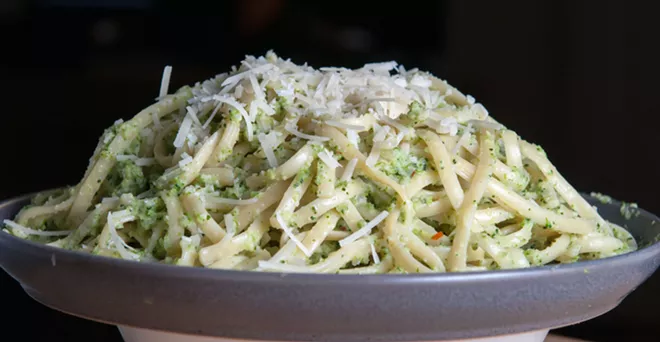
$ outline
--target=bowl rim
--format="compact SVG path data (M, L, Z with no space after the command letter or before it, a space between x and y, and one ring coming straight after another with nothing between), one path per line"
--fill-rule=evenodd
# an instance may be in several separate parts
M235 270L215 269L201 267L192 267L161 263L128 260L98 255L81 251L69 250L22 239L0 229L0 240L7 240L9 249L28 249L35 252L50 252L54 257L103 264L104 266L121 268L147 275L156 274L179 278L200 278L218 280L229 280L242 282L279 283L284 280L309 284L318 283L338 285L355 283L356 281L375 284L386 284L454 283L488 281L517 278L554 276L556 272L560 271L569 273L578 272L588 273L590 269L598 268L615 263L635 263L660 253L660 234L652 244L647 244L632 252L601 259L575 262L576 263L545 265L526 268L482 271L418 273L412 274L336 274L314 273L262 272ZM18 196L0 201L0 211L9 206L29 200L39 193L65 188L60 187ZM636 208L640 215L660 224L660 217L641 208ZM620 206L626 203L612 198L611 201L603 204ZM581 193L587 200L598 201L595 197L585 193Z

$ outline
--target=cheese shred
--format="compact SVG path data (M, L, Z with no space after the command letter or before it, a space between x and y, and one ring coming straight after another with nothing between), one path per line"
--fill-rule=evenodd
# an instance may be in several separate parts
M318 69L281 58L271 51L262 56L248 56L229 71L170 93L171 66L164 67L157 101L128 121L118 120L102 134L82 180L74 186L39 194L11 220L4 220L2 231L24 239L78 251L134 261L157 262L193 267L293 273L384 273L455 272L529 267L611 257L636 250L638 245L627 230L605 220L560 174L541 147L532 144L491 118L484 106L428 72L403 67L394 61L367 64L357 69L329 67ZM640 211L627 205L625 215L630 218Z

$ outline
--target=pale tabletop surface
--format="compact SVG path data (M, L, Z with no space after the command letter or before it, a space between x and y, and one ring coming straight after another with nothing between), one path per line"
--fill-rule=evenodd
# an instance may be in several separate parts
M579 339L566 337L554 334L549 334L546 338L544 342L590 342L590 341Z

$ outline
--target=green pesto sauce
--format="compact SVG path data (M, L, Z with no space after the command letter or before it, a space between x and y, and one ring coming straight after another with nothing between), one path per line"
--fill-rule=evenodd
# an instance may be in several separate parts
M134 161L130 160L117 162L101 186L101 193L107 196L112 196L117 197L127 193L139 194L147 190L148 186L148 182L141 167L136 165Z
M138 219L138 228L145 230L151 230L156 224L158 222L162 220L166 214L166 208L164 203L161 198L155 197L148 200L134 200L129 207L131 211Z
M422 104L417 101L410 102L408 113L401 115L400 120L406 125L410 126L414 126L421 123L427 119L429 115Z
M389 160L380 159L375 166L380 170L390 177L395 179L400 183L407 183L413 175L418 172L426 171L428 167L429 163L425 158L412 155L397 147L391 151L391 159Z
M319 246L311 257L310 259L310 263L313 264L317 263L328 257L329 254L336 251L340 248L338 241L323 241Z

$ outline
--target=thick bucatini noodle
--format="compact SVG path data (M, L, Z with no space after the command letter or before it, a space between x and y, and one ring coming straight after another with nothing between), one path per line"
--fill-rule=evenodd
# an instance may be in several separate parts
M124 259L226 269L290 272L316 272L358 274L383 273L451 272L519 268L607 257L636 250L635 241L626 230L602 219L594 208L559 174L540 147L527 142L492 118L483 106L431 74L414 69L408 71L394 62L368 64L356 70L299 66L270 52L263 57L247 57L237 69L168 95L171 67L166 67L158 101L125 122L119 120L103 134L81 182L76 186L39 195L11 221L5 220L6 233L64 248Z

